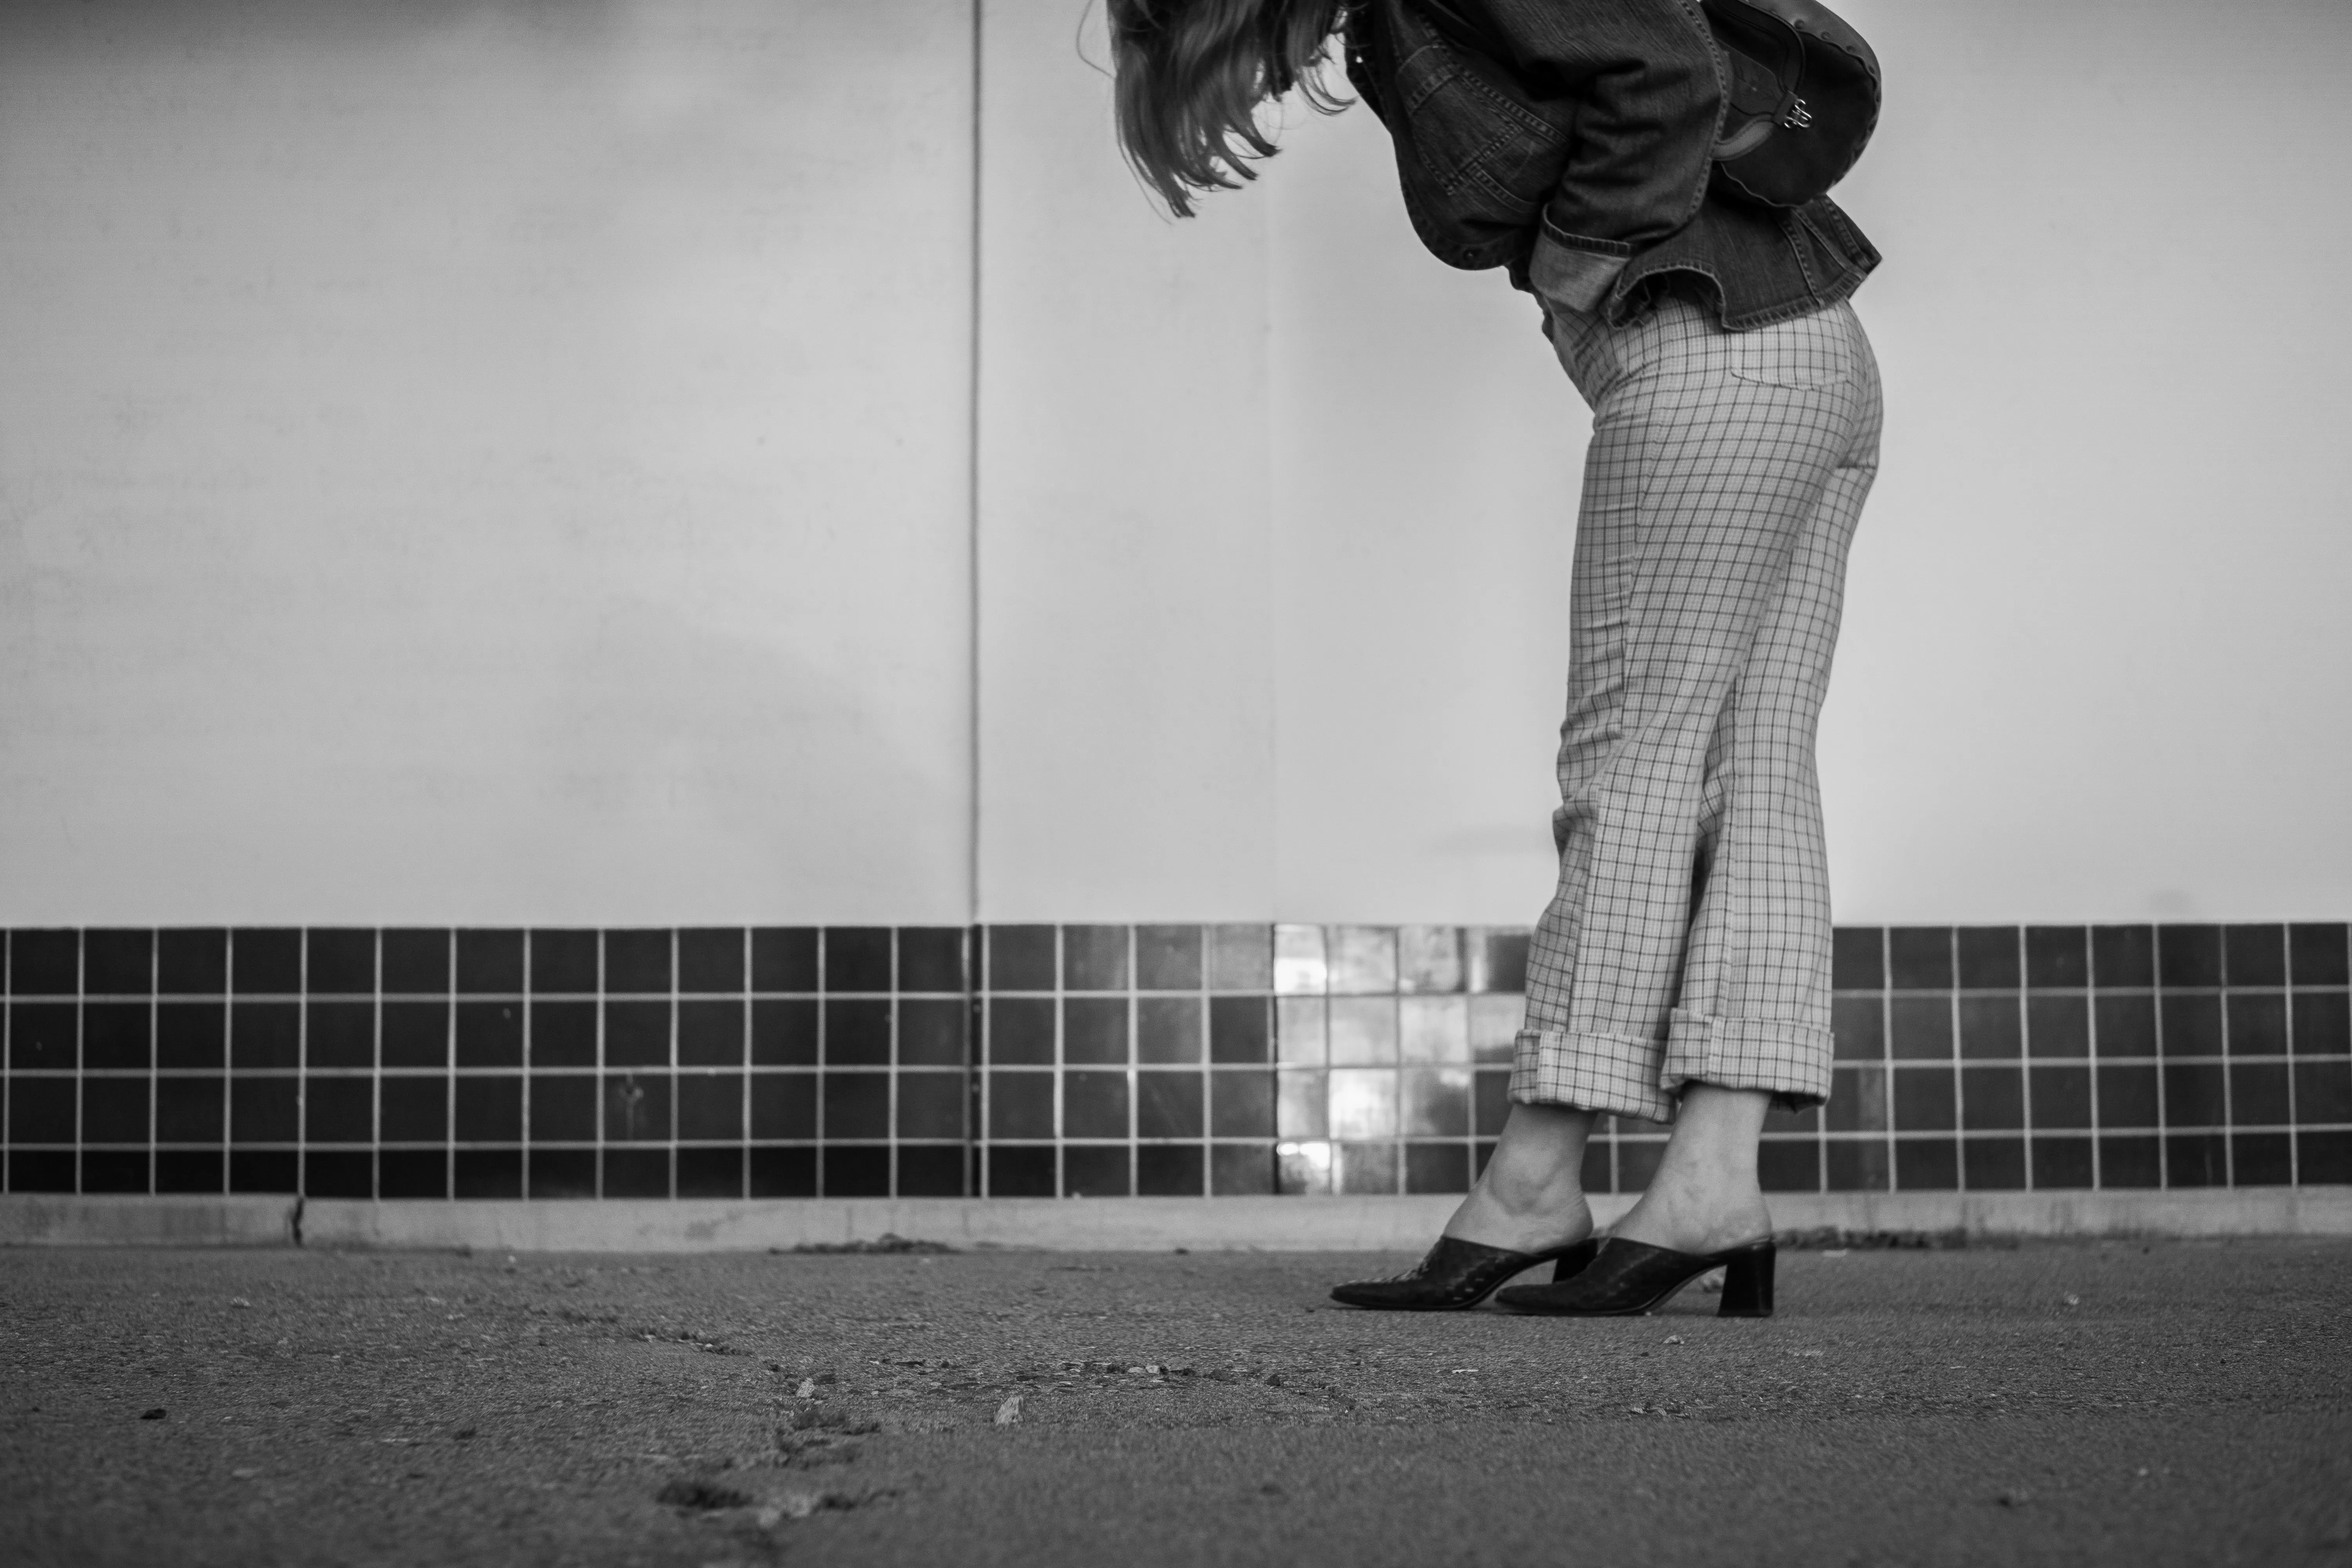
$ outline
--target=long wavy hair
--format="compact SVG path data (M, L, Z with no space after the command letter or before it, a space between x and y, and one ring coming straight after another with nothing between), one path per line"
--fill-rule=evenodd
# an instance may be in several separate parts
M1257 121L1260 105L1297 89L1314 108L1328 113L1346 106L1319 81L1317 68L1338 26L1344 0L1107 0L1116 84L1118 137L1129 164L1179 217L1193 216L1196 193L1232 188L1256 176L1249 163L1274 155L1276 145Z

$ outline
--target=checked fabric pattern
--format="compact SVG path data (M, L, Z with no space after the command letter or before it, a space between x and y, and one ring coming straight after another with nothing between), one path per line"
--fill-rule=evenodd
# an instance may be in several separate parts
M1847 303L1750 331L1728 332L1697 305L1670 297L1622 328L1547 301L1547 333L1594 416L1572 571L1570 667L1554 825L1560 879L1530 942L1527 1014L1515 1052L1511 1098L1670 1122L1685 1082L1769 1090L1785 1106L1820 1103L1831 1089L1831 911L1813 742L1839 626L1848 548L1878 462L1881 385L1865 334Z

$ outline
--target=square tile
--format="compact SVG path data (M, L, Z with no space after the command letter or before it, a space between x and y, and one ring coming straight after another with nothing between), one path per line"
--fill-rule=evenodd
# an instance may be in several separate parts
M754 1072L750 1078L751 1137L759 1141L808 1141L816 1137L817 1076L810 1073Z
M1335 1191L1350 1195L1390 1195L1400 1192L1399 1149L1393 1142L1340 1144L1336 1152Z
M2342 985L2347 984L2348 954L2352 954L2352 941L2348 941L2347 923L2294 924L2288 929L2290 978L2294 985Z
M1960 1072L1961 1127L1972 1131L2016 1131L2024 1129L2024 1075L2016 1066L1990 1067L1964 1067Z
M239 928L231 932L230 958L233 994L243 995L268 994L294 995L302 991L302 934L299 930L286 928Z
M2287 996L2284 994L2238 993L2226 997L2226 1021L2228 1049L2231 1056L2282 1056L2288 1053Z
M2091 1077L2088 1067L2064 1066L2036 1066L2030 1069L2029 1078L2032 1103L2032 1126L2037 1131L2054 1129L2089 1129L2093 1126Z
M468 994L518 994L525 990L525 933L513 930L479 929L457 931L455 937L457 992Z
M595 1149L539 1149L530 1151L527 1177L527 1194L534 1200L593 1199L598 1195L598 1156Z
M228 1183L231 1193L257 1193L294 1194L299 1191L299 1160L293 1151L278 1152L251 1150L232 1150L228 1162Z
M2293 1125L2288 1064L2281 1062L2234 1062L2229 1068L2231 1124L2238 1128L2283 1127Z
M51 1152L11 1150L6 1160L9 1189L18 1193L37 1192L73 1193L77 1187L77 1159L72 1150Z
M1203 1009L1200 998L1188 996L1143 996L1136 1002L1137 1060L1146 1063L1198 1063L1203 1059Z
M1468 996L1457 994L1413 994L1399 997L1397 1007L1400 1058L1406 1062L1465 1064L1471 1060Z
M1278 924L1274 929L1274 989L1277 994L1321 995L1327 991L1328 969L1324 928L1318 925Z
M747 988L747 934L741 928L688 928L677 931L677 989L680 993L701 994L740 994Z
M961 1197L968 1194L968 1155L961 1144L901 1145L896 1152L897 1195L903 1197Z
M1776 1103L1768 1108L1764 1127L1765 1135L1779 1133L1802 1132L1810 1134L1819 1130L1822 1119L1820 1108L1816 1106L1799 1110L1791 1110Z
M1286 1065L1324 1066L1329 1060L1328 1002L1321 996L1281 996L1274 999L1276 1044L1278 1059Z
M1399 1129L1408 1136L1466 1138L1471 1131L1470 1110L1474 1075L1467 1067L1437 1068L1408 1068L1399 1075Z
M2021 932L2016 927L1960 927L1955 931L1958 984L1962 989L2016 989L2021 984Z
M2088 929L2081 926L2037 926L2025 928L2025 984L2033 988L2080 988L2090 984Z
M898 989L902 993L962 995L967 992L965 952L967 931L963 927L909 926L898 928Z
M2095 1092L2098 1123L2104 1129L2154 1129L2159 1125L2157 1068L2146 1066L2103 1066L2095 1076Z
M1895 1144L1895 1189L1899 1191L1953 1191L1958 1188L1958 1144L1951 1139L1900 1139Z
M2239 1187L2291 1185L2294 1182L2292 1136L2284 1132L2266 1133L2235 1133L2230 1140L2232 1185Z
M1049 998L990 997L988 1004L987 1058L992 1064L1053 1065L1056 1058L1055 1004Z
M885 1140L889 1134L890 1085L887 1072L828 1071L822 1075L822 1135L826 1140Z
M2144 926L2095 926L2091 928L2092 983L2101 988L2152 986L2155 983L2155 934L2153 927Z
M2298 1131L2295 1136L2296 1170L2298 1184L2306 1186L2352 1184L2352 1131Z
M2284 986L2287 982L2286 957L2286 928L2283 925L2232 925L2222 928L2223 981L2230 986Z
M1953 932L1949 927L1893 927L1887 932L1890 989L1898 990L1949 990L1954 986Z
M605 1002L603 1006L603 1060L609 1067L667 1067L672 1061L671 1037L672 1008L667 1001L632 1000Z
M450 1057L450 1005L446 1002L385 1001L380 1009L381 1060L383 1067L446 1067Z
M2093 1142L2088 1137L2036 1137L2030 1140L2032 1185L2036 1190L2086 1190L2095 1186Z
M520 1149L459 1150L456 1152L452 1162L454 1195L460 1199L494 1198L515 1198L522 1195L522 1158Z
M219 1076L159 1074L155 1081L155 1136L157 1142L220 1143L225 1138L226 1079ZM11 1095L11 1135L14 1140L33 1141L13 1125L21 1102Z
M1125 1064L1130 1059L1128 998L1121 996L1066 996L1062 1001L1063 1060L1067 1063Z
M2013 1060L2022 1056L2021 999L2010 995L1986 996L1964 995L1958 1001L1960 1056L1969 1059Z
M665 1142L675 1137L673 1116L674 1084L670 1073L658 1071L606 1072L603 1077L604 1136L606 1142Z
M1205 1132L1203 1075L1197 1070L1139 1070L1136 1077L1136 1135L1144 1139L1198 1139Z
M1062 928L1063 959L1063 986L1065 990L1096 992L1129 990L1129 928L1123 925L1071 925Z
M79 1064L79 1015L77 1004L69 1002L11 1002L7 1005L8 1043L7 1062L16 1070L71 1070Z
M1327 1084L1328 1132L1334 1138L1360 1140L1394 1138L1400 1131L1399 1073L1393 1069L1335 1068L1329 1072Z
M1479 1069L1474 1075L1473 1096L1473 1131L1482 1137L1499 1136L1508 1116L1510 1102L1508 1095L1509 1072Z
M2097 995L2093 999L2094 1048L2101 1058L2142 1058L2156 1056L2157 1041L2155 998L2145 995Z
M690 999L678 1002L677 1010L677 1059L681 1066L741 1066L746 1058L746 1016L744 1004L739 1000Z
M1468 999L1467 1014L1470 1048L1475 1061L1507 1064L1514 1058L1517 1034L1525 1016L1525 996L1516 994L1473 994Z
M600 934L593 930L563 929L537 929L529 933L530 989L536 994L593 994L600 990ZM459 961L461 989L466 988L467 932L460 932Z
M598 1005L591 1001L538 1001L530 1010L529 1060L533 1067L594 1067L598 1058Z
M1885 1002L1877 996L1856 996L1833 995L1832 1005L1835 1058L1841 1060L1879 1061L1885 1058Z
M1948 1131L1955 1127L1955 1087L1953 1072L1947 1067L1899 1068L1893 1074L1895 1124L1898 1131Z
M1276 1145L1270 1142L1213 1144L1210 1154L1212 1193L1215 1195L1268 1195L1276 1190Z
M602 1152L602 1191L604 1197L667 1198L672 1195L670 1152L666 1149L607 1149Z
M1058 966L1056 928L1050 925L1008 925L985 928L987 967L985 987L992 991L1051 991L1055 989Z
M454 1081L455 1138L459 1142L515 1142L520 1140L522 1123L521 1108L521 1078L510 1075L461 1075Z
M1325 928L1328 993L1335 996L1394 995L1398 989L1397 940L1394 927L1349 925L1335 925Z
M740 1072L680 1072L676 1079L676 1137L686 1142L741 1142L747 1134L746 1079Z
M1229 1068L1213 1071L1209 1075L1211 1132L1215 1138L1271 1139L1276 1131L1276 1075L1269 1071Z
M988 1134L991 1139L1043 1140L1055 1137L1055 1075L1045 1071L992 1071L987 1075L987 1107Z
M446 929L385 929L380 935L381 988L385 994L446 994L450 991L452 935Z
M1395 996L1334 995L1328 1003L1328 1058L1333 1066L1395 1065L1399 1059L1398 1009Z
M2229 1185L2227 1137L2219 1133L2194 1133L2168 1135L2164 1141L2166 1185L2172 1187L2220 1187Z
M961 1068L968 1060L966 1037L969 1005L962 997L903 997L898 1004L898 1034L897 1058L901 1065Z
M300 1005L292 1002L239 1002L233 1004L230 1010L230 1064L238 1068L293 1068L300 1064Z
M2026 1189L2025 1143L2022 1138L1981 1138L1962 1141L1963 1188L1971 1191L2018 1191Z
M1203 1148L1196 1144L1139 1146L1136 1151L1136 1184L1138 1196L1201 1196L1205 1192L1206 1166Z
M1061 1135L1066 1139L1129 1139L1131 1135L1128 1075L1123 1071L1096 1071L1069 1069L1063 1075L1063 1115Z
M1203 988L1204 977L1202 929L1196 925L1139 925L1134 931L1137 989L1195 991Z
M818 991L818 932L814 927L770 927L754 929L751 934L751 989L760 993L811 994ZM751 1166L755 1186L760 1177L761 1161L755 1155ZM808 1170L808 1181L813 1186L814 1176L813 1161Z
M81 1118L79 1141L86 1144L146 1144L150 1140L150 1083L144 1076L127 1078L88 1078L81 1086Z
M377 1155L378 1194L382 1199L446 1199L449 1191L448 1157L441 1151L408 1151L381 1150Z
M1063 1150L1063 1194L1074 1197L1126 1197L1132 1194L1129 1149L1124 1145L1111 1147L1067 1145Z
M1444 994L1464 991L1466 973L1463 956L1463 932L1461 927L1447 925L1406 925L1396 929L1396 959L1399 991L1417 994Z
M1885 988L1885 930L1874 927L1836 927L1833 931L1832 987L1840 991L1876 991Z
M1271 999L1264 996L1218 996L1211 998L1209 1013L1210 1060L1219 1065L1260 1065L1272 1059L1274 1042L1270 1036L1273 1026Z
M1888 1004L1892 1055L1895 1059L1950 1061L1954 1055L1952 999L1947 994L1896 995Z
M2026 1000L2026 1047L2032 1057L2042 1059L2084 1058L2089 1054L2090 1006L2088 998L2081 996L2029 994Z
M829 1147L822 1151L821 1164L824 1193L828 1197L877 1197L888 1195L892 1173L888 1149L880 1147L860 1148Z
M449 1124L448 1105L450 1094L449 1079L440 1076L386 1076L382 1079L380 1089L380 1136L384 1142L441 1142L446 1141Z
M86 1151L81 1155L81 1191L86 1194L142 1194L149 1193L151 1177L149 1153L144 1150Z
M370 1151L337 1151L306 1152L302 1163L302 1194L312 1198L373 1199L374 1195L374 1157Z
M1767 1138L1759 1143L1758 1167L1759 1184L1765 1192L1817 1192L1822 1189L1821 1150L1816 1139Z
M758 1066L814 1066L819 1059L817 1003L812 999L762 999L751 1003L751 1060Z
M2222 984L2221 928L2211 925L2167 924L2157 929L2158 972L2160 984L2168 987L2215 987Z
M1891 1125L1888 1071L1885 1068L1839 1066L1832 1069L1833 1089L1824 1109L1824 1125L1832 1131L1882 1131Z
M145 996L153 994L155 974L154 934L145 930L103 929L88 931L83 934L82 990L85 995Z
M373 994L376 988L376 932L371 929L341 928L313 928L305 932L306 956L300 989L310 994Z
M1531 932L1517 928L1472 927L1465 929L1464 944L1466 986L1474 993L1525 994Z
M367 1068L375 1065L375 1005L372 1002L312 1002L306 1007L304 1051L305 1065L313 1068Z
M992 1147L987 1151L986 1165L988 1195L1002 1197L1052 1197L1059 1194L1056 1152L1054 1148Z
M312 1075L304 1081L301 1097L304 1141L312 1143L373 1143L375 1140L374 1082L368 1077L336 1078Z
M1207 931L1208 950L1206 953L1209 988L1217 991L1268 991L1274 988L1273 928L1264 924L1219 924Z
M606 994L666 994L673 989L672 931L656 929L615 929L603 931L603 988Z
M823 1003L824 1065L886 1066L892 1058L891 1003L884 999L840 999L829 997Z
M829 993L888 994L893 988L892 963L893 933L887 927L835 927L824 928L823 942L824 988Z
M937 1141L961 1140L966 1134L965 1111L968 1094L965 1076L960 1072L938 1071L907 1071L898 1075L896 1115L897 1135L903 1140Z
M168 929L157 932L157 987L164 994L216 995L226 994L227 973L227 937L225 929Z
M2340 1058L2300 1059L2291 1064L2295 1121L2300 1126L2352 1123L2352 1060Z
M1336 1152L1327 1141L1284 1142L1276 1145L1277 1190L1286 1195L1324 1195L1334 1191Z
M2161 1053L2167 1058L2215 1057L2222 1054L2222 1017L2220 995L2168 994L2161 996L2159 1005Z
M2352 1049L2352 1009L2348 1009L2346 992L2298 991L2292 997L2292 1049L2296 1056L2341 1056Z
M230 1137L232 1143L294 1142L298 1136L299 1093L299 1080L291 1075L246 1076L230 1080ZM21 1092L22 1083L12 1087Z
M1322 1072L1285 1070L1278 1074L1276 1131L1280 1138L1291 1140L1325 1138L1328 1132L1326 1074Z

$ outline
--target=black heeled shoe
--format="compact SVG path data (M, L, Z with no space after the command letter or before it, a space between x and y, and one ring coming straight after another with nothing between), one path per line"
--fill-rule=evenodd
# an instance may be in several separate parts
M1599 1247L1598 1238L1588 1238L1562 1247L1530 1253L1492 1247L1443 1235L1419 1264L1406 1273L1388 1279L1345 1283L1330 1290L1332 1300L1365 1309L1397 1310L1460 1310L1475 1307L1511 1278L1549 1259L1557 1259L1553 1288L1572 1277L1592 1260Z
M1548 1285L1516 1287L1503 1291L1497 1300L1505 1307L1525 1313L1570 1316L1640 1315L1655 1310L1693 1279L1718 1267L1727 1271L1717 1316L1761 1318L1772 1316L1775 1243L1769 1237L1706 1254L1690 1254L1612 1237L1572 1279Z

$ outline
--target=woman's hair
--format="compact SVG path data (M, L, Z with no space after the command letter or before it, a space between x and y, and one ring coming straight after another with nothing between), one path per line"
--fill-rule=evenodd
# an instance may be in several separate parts
M1256 121L1258 106L1297 87L1314 107L1328 113L1345 106L1318 81L1315 69L1336 26L1343 0L1107 0L1115 71L1118 136L1129 163L1180 217L1194 214L1194 193L1230 188L1255 176L1247 160L1272 156L1276 147Z

